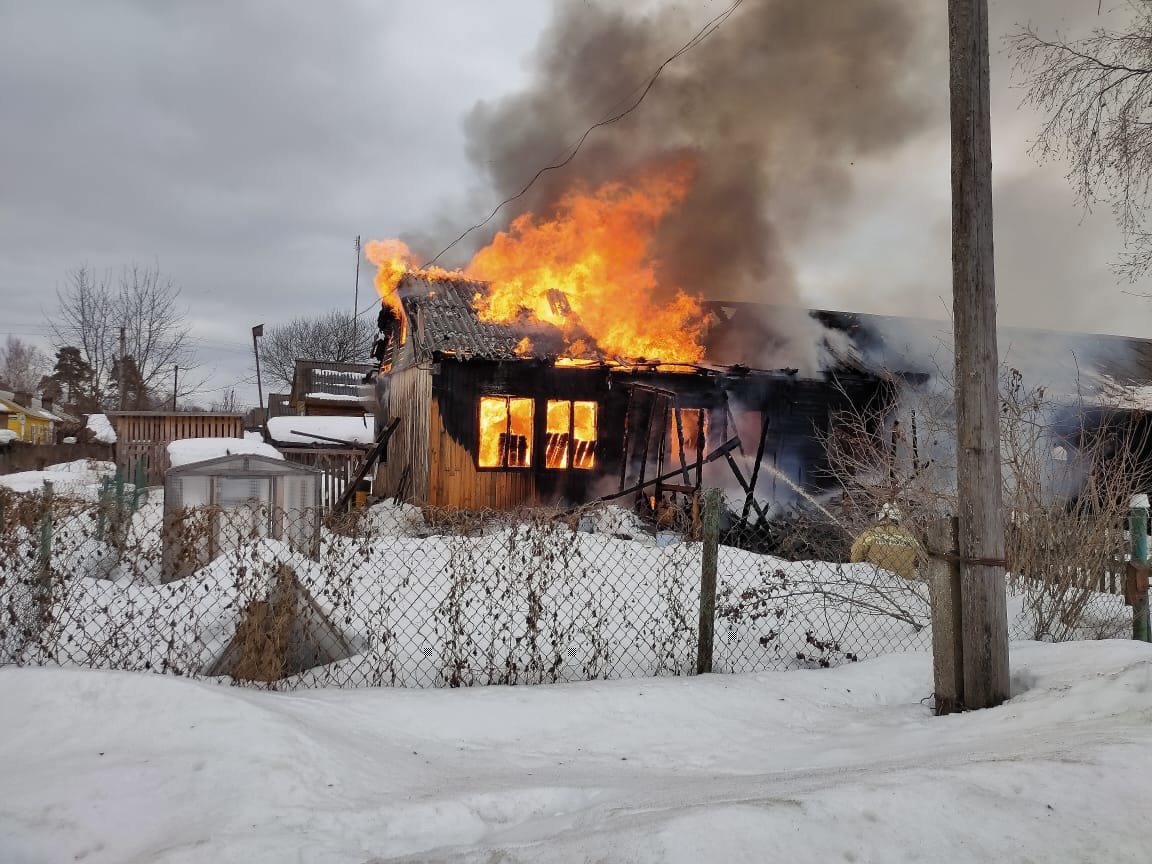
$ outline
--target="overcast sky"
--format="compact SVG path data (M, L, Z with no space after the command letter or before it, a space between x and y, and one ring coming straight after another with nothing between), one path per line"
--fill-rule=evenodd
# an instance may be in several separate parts
M205 371L213 373L203 403L238 381L241 395L253 399L250 327L353 305L354 239L414 235L451 240L451 228L485 214L493 202L465 157L462 118L479 100L497 100L527 84L535 42L552 14L546 0L390 0L386 2L169 2L0 0L0 332L43 341L56 289L81 262L100 271L130 262L156 263L182 287ZM1078 33L1097 21L1097 0L992 0L997 276L1002 321L1018 325L1146 335L1152 306L1125 293L1151 288L1118 284L1109 267L1121 249L1108 213L1087 215L1077 209L1060 165L1038 166L1026 152L1037 123L1011 88L999 38L1019 21ZM791 252L805 300L816 306L893 314L942 315L950 302L946 44L916 73L940 82L940 123L879 163L858 165L854 200ZM920 3L939 23L947 3ZM368 269L362 272L361 307L373 289Z

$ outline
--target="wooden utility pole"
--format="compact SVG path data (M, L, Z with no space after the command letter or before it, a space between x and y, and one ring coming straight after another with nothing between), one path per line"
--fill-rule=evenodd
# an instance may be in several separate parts
M174 379L173 386L172 409L174 413L177 409L178 380L179 378L179 366L178 364L174 366Z
M953 274L959 547L961 559L964 707L971 709L998 706L1010 696L1005 581L1005 547L999 433L998 361L993 246L993 214L992 210L988 0L949 0L953 239Z

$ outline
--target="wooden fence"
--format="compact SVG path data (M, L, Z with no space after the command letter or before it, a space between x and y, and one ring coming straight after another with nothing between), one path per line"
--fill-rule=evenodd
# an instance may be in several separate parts
M315 468L321 471L321 500L323 508L328 509L333 507L367 455L367 451L359 449L323 448L307 447L295 448L279 446L278 448L287 461Z
M50 465L86 459L92 459L100 461L114 461L114 446L96 443L86 444L44 444L36 445L23 442L14 442L6 447L0 446L0 475L35 470L41 470Z
M198 413L124 412L109 414L117 435L116 463L129 476L133 477L138 465L143 464L149 484L160 485L169 466L167 447L172 441L191 438L242 438L244 434L244 415L239 413Z

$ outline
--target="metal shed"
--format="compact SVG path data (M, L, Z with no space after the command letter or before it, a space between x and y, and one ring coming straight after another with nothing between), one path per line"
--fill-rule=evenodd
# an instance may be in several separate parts
M235 454L171 468L165 476L163 577L166 582L186 577L221 554L256 539L271 538L286 541L295 550L315 559L319 555L321 515L321 472L314 468L254 454Z

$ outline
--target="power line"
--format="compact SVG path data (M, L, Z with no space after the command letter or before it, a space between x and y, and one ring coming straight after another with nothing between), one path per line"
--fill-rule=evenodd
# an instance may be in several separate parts
M429 266L434 264L445 254L472 233L488 224L504 207L525 195L545 173L563 168L574 159L589 136L597 129L617 122L635 111L645 99L666 67L702 43L724 23L742 4L745 0L736 0L732 5L709 21L684 45L659 65L652 75L631 92L641 94L626 108L591 125L580 137L564 159L541 168L518 193L500 202L484 220L467 229L424 265Z

